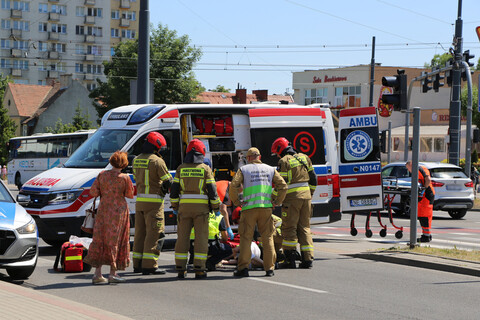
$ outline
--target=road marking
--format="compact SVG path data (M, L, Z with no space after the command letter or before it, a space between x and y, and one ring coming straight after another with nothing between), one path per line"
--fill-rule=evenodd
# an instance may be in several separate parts
M322 293L320 294L328 293L327 291L319 290L301 286L294 285L278 282L273 281L255 277L249 277L248 279L262 282L276 285L288 287L301 290L308 291L316 293Z

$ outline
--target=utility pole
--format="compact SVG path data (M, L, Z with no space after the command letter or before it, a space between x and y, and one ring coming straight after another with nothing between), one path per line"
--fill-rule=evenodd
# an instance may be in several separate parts
M138 47L137 74L137 104L144 104L149 103L149 85L150 81L149 77L150 69L150 48L149 44L150 40L149 17L149 0L140 0L139 24Z
M455 47L454 52L454 61L452 73L452 90L450 106L450 116L449 121L450 137L450 141L448 154L449 162L455 165L459 166L460 148L460 135L461 131L460 122L461 100L460 102L461 88L462 53L463 49L462 31L463 23L461 18L462 6L462 0L458 0L458 13L455 28L455 36L453 42Z
M370 91L369 106L373 106L373 102L374 86L374 79L375 59L375 37L372 37L372 55L371 60L370 79Z

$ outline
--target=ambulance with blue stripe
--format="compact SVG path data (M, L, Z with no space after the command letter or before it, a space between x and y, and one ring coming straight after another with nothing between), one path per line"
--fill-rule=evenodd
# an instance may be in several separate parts
M312 223L331 223L341 219L338 153L335 130L331 110L319 105L300 106L290 105L251 104L247 105L224 105L186 104L184 105L130 105L117 108L105 113L98 131L80 147L76 151L62 167L49 170L27 181L20 190L19 199L36 221L39 228L40 236L48 243L57 243L66 239L72 234L78 234L86 211L91 205L93 199L89 194L89 190L98 173L110 167L108 161L111 154L117 150L122 150L128 153L130 163L139 152L147 134L154 131L160 132L167 140L167 147L161 154L172 174L182 162L188 142L194 138L200 139L207 148L206 157L211 161L215 174L233 173L246 162L246 151L254 145L261 151L262 161L273 166L277 165L279 159L271 155L271 144L277 137L285 137L292 143L294 148L310 157L317 175L318 185L312 200L313 206ZM176 232L176 217L172 214L168 195L165 200L166 232ZM131 216L135 215L135 198L129 202ZM126 170L134 183L130 165Z

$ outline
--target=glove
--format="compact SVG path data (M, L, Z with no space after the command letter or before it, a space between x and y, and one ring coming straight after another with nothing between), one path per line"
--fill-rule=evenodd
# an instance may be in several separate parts
M228 226L227 231L228 235L231 241L232 240L234 239L234 234L230 226L229 228Z
M177 210L173 210L173 214L177 216L178 215L178 211Z
M215 211L215 216L218 217L222 214L220 213L222 212L218 211L216 213Z

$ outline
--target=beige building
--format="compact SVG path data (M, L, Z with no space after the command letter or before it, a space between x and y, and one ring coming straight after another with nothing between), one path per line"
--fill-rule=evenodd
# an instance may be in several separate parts
M138 0L26 0L22 1L12 0L2 0L0 11L1 26L0 31L0 73L11 76L15 83L39 85L46 85L49 78L58 79L63 74L71 74L90 90L95 87L97 78L105 80L102 62L110 59L113 45L123 40L134 39L138 31Z

